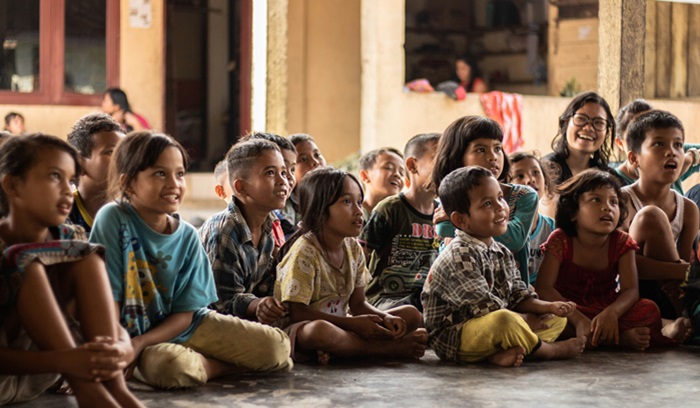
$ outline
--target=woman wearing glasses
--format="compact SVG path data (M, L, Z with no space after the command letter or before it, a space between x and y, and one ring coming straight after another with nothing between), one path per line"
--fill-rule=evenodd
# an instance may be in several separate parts
M586 92L578 95L572 100L559 120L559 132L552 142L553 152L543 157L543 161L555 185L559 184L589 168L598 168L602 170L609 170L608 164L613 148L613 139L615 132L615 120L607 102L600 96L594 92Z

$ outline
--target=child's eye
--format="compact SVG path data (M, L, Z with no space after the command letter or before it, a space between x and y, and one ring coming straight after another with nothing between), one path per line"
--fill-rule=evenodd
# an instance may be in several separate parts
M485 149L483 148L477 148L476 151L478 153L484 153L485 151Z
M496 146L494 150L497 152L501 152L503 150L502 147L503 146Z
M317 159L319 159L323 157L321 153L319 152L318 152L314 154L314 158Z
M111 150L105 151L104 154L110 156L112 155L114 150L113 149Z
M51 178L59 180L61 179L61 175L57 172L52 172L50 175Z
M538 170L534 170L533 173L533 175L537 176L541 174L542 173Z
M676 143L674 146L677 148L681 148L682 150L683 146L683 143Z
M308 157L303 156L298 159L299 164L300 163L306 163L308 159L306 158Z
M598 199L600 198L594 197L590 200L593 202L599 202L602 200Z
M154 174L155 176L160 177L164 177L165 175L166 174L162 171L156 171Z
M177 176L178 178L182 178L184 177L186 173L181 171L182 172L177 172Z
M652 144L654 145L651 146L659 146L659 147L663 146L663 142L659 141L656 142Z
M617 199L612 199L611 202L612 205L617 206L619 203Z
M489 207L493 204L492 203L491 201L487 201L485 202L484 203L484 207Z
M524 174L516 174L515 173L514 178L518 179L522 179L524 178Z

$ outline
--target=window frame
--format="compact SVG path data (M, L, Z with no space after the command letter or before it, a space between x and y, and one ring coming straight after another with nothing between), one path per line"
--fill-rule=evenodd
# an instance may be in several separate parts
M39 89L31 93L14 92L7 90L0 90L0 104L66 105L89 106L100 105L102 98L102 92L91 95L81 94L65 90L65 4L67 0L40 0L39 33ZM106 0L106 77L107 87L119 87L120 0Z

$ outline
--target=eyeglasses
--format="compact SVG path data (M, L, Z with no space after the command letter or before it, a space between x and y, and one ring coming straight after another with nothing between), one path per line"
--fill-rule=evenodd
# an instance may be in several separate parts
M605 119L599 118L591 118L584 114L577 113L573 115L573 122L576 126L580 127L584 127L588 124L591 123L594 129L598 131L605 131L608 127L609 122Z

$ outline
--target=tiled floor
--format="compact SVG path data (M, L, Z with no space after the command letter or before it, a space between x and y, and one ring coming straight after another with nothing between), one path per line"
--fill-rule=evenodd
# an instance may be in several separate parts
M589 351L574 360L549 362L527 361L522 367L514 369L477 365L459 366L440 362L431 350L418 362L383 361L367 362L335 362L328 366L297 365L291 373L222 378L194 390L158 391L137 383L131 384L137 395L150 407L185 407L189 408L230 407L521 407L674 407L700 407L700 348L677 348L639 353L633 352ZM45 395L36 400L14 407L76 407L73 397Z

